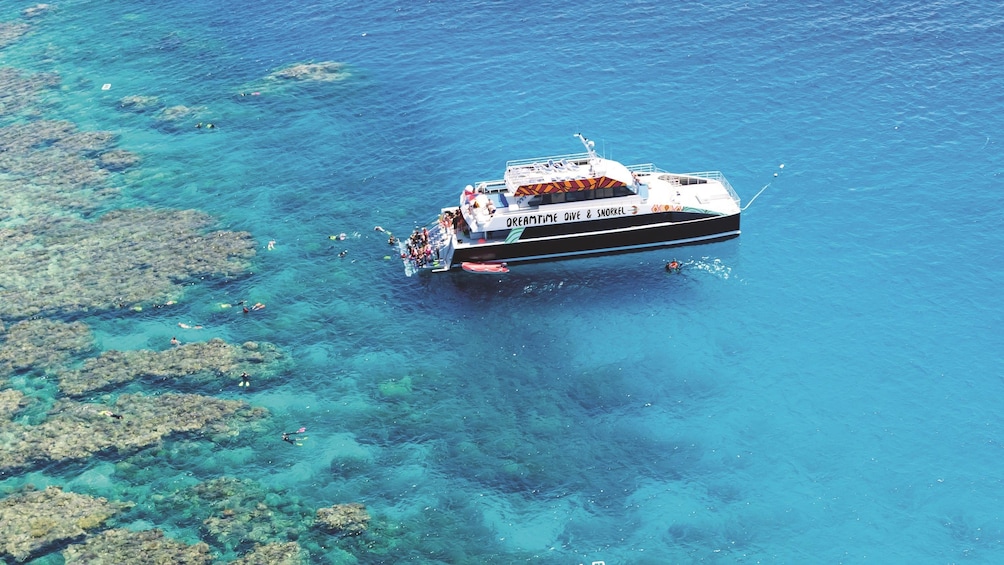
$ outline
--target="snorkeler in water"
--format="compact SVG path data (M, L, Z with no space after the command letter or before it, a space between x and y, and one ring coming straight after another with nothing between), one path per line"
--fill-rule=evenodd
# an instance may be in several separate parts
M305 436L299 437L294 437L305 432L306 428L301 426L297 431L293 432L282 432L282 440L293 445L302 446L302 441L309 439Z

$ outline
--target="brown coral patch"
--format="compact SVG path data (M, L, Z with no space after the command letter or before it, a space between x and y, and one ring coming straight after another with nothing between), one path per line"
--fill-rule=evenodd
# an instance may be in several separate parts
M110 212L94 222L68 218L51 218L45 223L30 223L1 231L0 239L15 243L4 248L6 254L0 265L0 317L23 318L40 314L63 313L124 308L154 301L165 302L180 291L181 283L198 276L243 274L247 266L245 260L255 255L255 245L249 233L220 231L207 233L203 231L212 221L208 215L194 210L184 211L129 209Z
M5 332L0 327L0 375L31 368L36 368L48 371L64 365L75 356L91 350L93 343L93 338L87 325L81 322L66 323L43 319L21 321L10 326Z
M30 29L28 24L21 22L0 22L0 49L16 41ZM2 110L0 110L0 114L2 114Z
M159 530L132 531L121 529L112 529L87 539L86 543L71 545L62 552L66 565L75 564L113 563L190 565L208 564L213 561L209 546L202 542L192 545L168 538Z
M203 430L212 434L235 435L244 423L264 417L268 413L263 409L250 407L246 402L222 400L192 394L168 394L153 396L122 394L113 405L83 403L67 400L58 400L43 423L32 426L0 421L0 473L11 472L55 461L82 460L95 454L112 450L123 454L160 442L164 437L175 434Z
M317 63L303 63L295 64L276 70L268 76L275 79L300 81L323 82L330 82L344 80L349 76L346 65L339 62L326 61Z
M129 111L138 112L145 112L154 109L160 108L162 104L158 97L154 96L140 95L131 95L122 98L119 102L119 108Z
M25 73L17 69L6 67L0 67L0 117L14 115L31 107L36 101L40 92L58 86L60 79L56 73ZM2 49L6 35L8 42L13 41L11 29L8 23L7 32L4 31L4 24L0 22L0 47Z
M17 178L30 179L34 185L68 185L79 188L100 185L109 174L98 167L96 161L87 155L108 149L115 140L114 133L99 131L79 131L72 122L61 120L37 120L0 127L0 171ZM4 78L0 68L0 86Z
M240 346L231 345L216 337L207 342L186 344L160 352L147 350L129 351L108 351L96 358L88 359L80 369L67 371L59 375L60 388L66 395L77 396L112 385L143 377L163 379L183 379L203 381L216 381L225 375L235 379L243 370L261 374L254 366L273 365L283 359L283 352L273 345L265 343L248 342Z
M19 561L24 561L54 545L82 537L88 530L100 527L106 520L131 504L110 502L105 499L65 492L58 487L49 487L42 491L30 491L17 494L0 500L0 555L7 555Z
M363 504L357 503L350 503L346 504L337 504L331 507L317 509L316 516L316 522L329 532L350 535L358 535L366 531L370 518Z
M24 394L20 391L12 389L0 390L0 422L11 419L16 412L26 405ZM0 386L4 386L1 381Z
M55 6L47 3L41 3L31 6L22 10L22 16L26 18L33 18L45 15L55 10Z
M192 108L182 105L177 105L165 108L158 113L158 120L169 122L188 118L202 110L199 108Z
M256 545L253 551L232 562L231 565L301 565L307 562L307 554L295 541L286 543L272 543L265 545Z
M122 171L137 164L140 160L138 156L131 152L123 150L112 150L101 154L98 158L98 164L101 168L112 171Z

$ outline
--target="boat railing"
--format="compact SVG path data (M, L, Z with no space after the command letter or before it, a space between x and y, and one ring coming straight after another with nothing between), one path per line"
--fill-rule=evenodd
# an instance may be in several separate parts
M629 171L634 172L645 172L649 173L658 172L666 172L660 170L651 163L645 163L643 164L627 165L626 167Z
M601 175L603 170L597 160L591 158L587 152L580 154L559 155L534 159L513 161L508 162L504 180L508 191L515 193L523 186L584 178L587 174L590 176Z
M507 170L513 167L532 165L537 163L541 163L567 161L573 161L586 160L590 159L590 155L587 153L577 153L575 154L569 154L535 158L514 160L507 161L506 166Z
M507 191L505 180L499 179L500 180L483 181L479 181L474 184L476 190L483 193L488 194L498 193Z
M741 199L722 172L718 171L707 171L683 173L670 173L656 167L651 163L646 163L627 166L628 170L634 172L657 173L666 173L678 178L691 177L701 178L718 181L726 190L737 206L740 206Z
M728 192L730 196L737 206L741 207L741 200L737 193L723 174L719 171L704 171L702 172L695 172L687 173L681 176L687 176L703 178L719 181Z

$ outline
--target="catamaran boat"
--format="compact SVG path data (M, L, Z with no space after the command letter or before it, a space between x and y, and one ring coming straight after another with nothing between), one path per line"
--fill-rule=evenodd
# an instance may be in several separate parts
M443 208L436 222L416 230L399 245L408 275L425 270L442 273L458 266L468 271L488 273L505 272L508 264L524 261L537 261L613 253L724 240L740 235L740 199L721 172L669 173L649 164L627 165L596 155L594 142L575 134L587 151L583 153L509 161L502 180L481 181L465 187L459 198L459 205Z

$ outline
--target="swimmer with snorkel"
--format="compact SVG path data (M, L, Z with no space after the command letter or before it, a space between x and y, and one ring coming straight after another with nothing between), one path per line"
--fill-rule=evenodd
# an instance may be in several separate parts
M299 434L304 433L306 429L305 427L301 427L295 432L282 432L282 440L293 445L298 446L302 446L302 441L308 439L306 436L302 437L293 437Z

